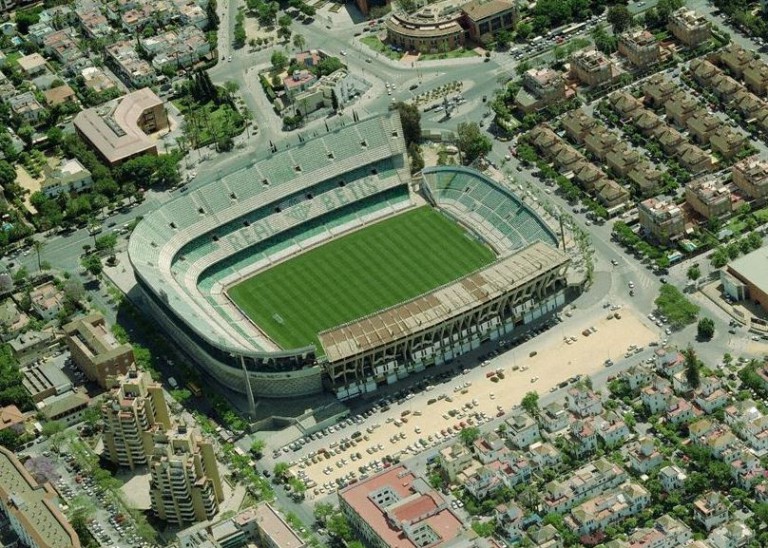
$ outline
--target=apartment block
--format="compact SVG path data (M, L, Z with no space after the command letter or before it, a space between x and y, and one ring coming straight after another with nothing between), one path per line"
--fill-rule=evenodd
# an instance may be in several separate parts
M596 88L609 83L616 77L618 70L605 54L597 50L580 50L574 53L570 59L570 67L572 76L579 80L582 84L592 88Z
M650 198L638 204L639 221L642 227L655 238L659 241L666 243L679 237L684 233L685 227L685 220L682 210L677 205L670 201L662 201L656 198Z
M223 499L223 489L213 446L192 429L180 424L173 431L159 428L154 431L152 438L153 448L149 465L151 475L150 484L151 508L159 519L177 525L208 520L212 519L218 511L218 505Z
M530 69L523 74L523 87L518 94L516 98L516 104L519 109L526 113L537 111L564 100L566 91L564 79L560 73L551 69L544 68L542 69Z
M80 548L81 544L77 534L57 504L58 495L52 486L48 483L40 485L12 452L4 447L0 446L0 510L5 526L9 527L18 537L21 544L33 548ZM18 545L14 543L6 546Z
M148 372L136 370L135 364L129 368L127 374L116 379L116 386L105 399L101 408L102 417L104 421L104 442L109 460L119 465L133 469L147 464L152 453L152 430L157 424L168 430L171 426L170 417L161 386L152 380Z
M686 202L693 210L706 219L726 217L731 214L732 206L731 192L721 182L716 179L703 178L690 182L685 189L685 196Z
M707 19L693 11L683 7L670 14L668 22L668 28L677 39L688 47L695 48L711 38L711 25Z
M109 329L102 314L92 314L64 325L63 329L66 335L66 341L75 364L81 369L90 380L95 382L104 389L112 386L115 378L126 374L129 368L134 362L132 345L119 343Z
M647 30L644 29L640 30L630 30L620 35L618 41L618 49L619 53L626 57L632 65L638 68L643 69L652 65L658 63L660 53L659 46L654 35Z
M733 165L731 170L733 183L751 199L756 201L759 205L765 203L768 199L768 161L762 160L756 155L744 159Z

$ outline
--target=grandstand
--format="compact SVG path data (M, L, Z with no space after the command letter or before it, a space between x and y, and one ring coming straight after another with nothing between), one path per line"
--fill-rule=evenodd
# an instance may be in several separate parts
M396 112L350 124L281 151L179 197L147 215L132 233L128 252L145 305L171 337L214 378L235 392L264 397L294 398L330 390L341 399L353 397L476 347L483 341L497 338L563 304L568 259L557 247L557 238L549 227L508 190L472 169L453 167L426 168L421 189L430 204L495 250L496 260L489 265L413 299L318 334L319 348L312 344L296 348L280 347L227 296L228 289L248 278L340 236L414 208L417 201L411 193L401 125Z
M321 371L315 362L315 348L280 349L265 336L225 297L225 287L299 252L348 231L411 207L400 118L390 115L358 122L306 141L177 198L146 217L135 229L129 244L129 257L147 305L160 322L185 348L193 349L200 364L222 383L235 391L244 392L243 368L257 396L287 396L321 392Z

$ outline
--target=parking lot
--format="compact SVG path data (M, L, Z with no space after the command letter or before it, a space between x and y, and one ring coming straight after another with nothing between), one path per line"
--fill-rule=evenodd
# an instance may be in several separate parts
M390 460L407 457L454 440L463 428L478 426L504 415L519 403L525 393L533 389L541 393L562 389L582 375L588 375L603 367L605 358L620 360L631 346L643 347L659 338L646 319L640 318L630 310L624 310L621 319L607 319L602 308L573 318L567 324L558 324L516 347L480 363L478 367L463 369L456 374L444 373L422 383L423 389L400 393L377 401L369 410L287 446L274 449L268 462L289 461L291 472L304 481L311 496L320 497L334 493L338 487L363 479L387 466Z

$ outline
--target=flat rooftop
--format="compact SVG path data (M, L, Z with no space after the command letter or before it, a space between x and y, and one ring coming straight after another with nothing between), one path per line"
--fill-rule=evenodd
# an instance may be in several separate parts
M742 257L737 259L729 264L729 269L737 273L747 280L758 289L768 295L768 246L764 246Z

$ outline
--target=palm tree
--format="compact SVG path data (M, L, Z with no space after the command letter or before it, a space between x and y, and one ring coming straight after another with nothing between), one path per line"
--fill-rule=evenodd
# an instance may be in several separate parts
M298 51L302 51L304 48L306 44L306 40L305 39L302 35L298 33L293 36L293 43L294 47L296 47Z
M36 240L32 242L32 246L36 252L37 256L38 270L40 273L42 269L41 266L41 250L46 246L45 242Z

